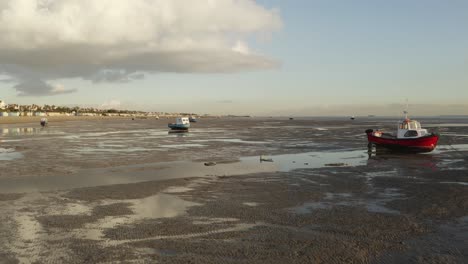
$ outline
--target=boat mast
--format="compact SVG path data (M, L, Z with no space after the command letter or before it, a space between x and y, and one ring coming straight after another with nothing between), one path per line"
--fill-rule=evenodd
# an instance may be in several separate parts
M406 99L406 107L404 111L403 112L405 115L405 120L409 119L408 118L408 99Z

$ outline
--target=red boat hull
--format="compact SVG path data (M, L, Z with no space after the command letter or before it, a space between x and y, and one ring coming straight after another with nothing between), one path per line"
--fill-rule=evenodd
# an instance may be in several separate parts
M414 152L430 152L435 149L439 138L439 136L435 134L430 135L418 138L401 139L395 138L375 137L377 136L372 135L372 132L367 132L368 141L373 144L390 149L399 151Z

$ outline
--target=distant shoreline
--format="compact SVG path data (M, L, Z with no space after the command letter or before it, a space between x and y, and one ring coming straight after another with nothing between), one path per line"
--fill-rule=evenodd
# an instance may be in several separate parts
M109 116L47 116L46 118L47 118L49 122L57 122L74 121L91 120L95 120L126 119L131 119L131 117ZM33 123L37 123L39 124L41 118L45 118L40 116L39 116L34 116L30 117L0 117L0 125L5 124L14 124Z

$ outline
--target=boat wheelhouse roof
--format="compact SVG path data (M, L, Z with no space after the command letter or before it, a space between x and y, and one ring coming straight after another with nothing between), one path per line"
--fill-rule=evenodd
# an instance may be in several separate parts
M402 121L399 125L399 129L414 130L421 129L421 126L419 122L415 120L411 120L407 118L406 119Z

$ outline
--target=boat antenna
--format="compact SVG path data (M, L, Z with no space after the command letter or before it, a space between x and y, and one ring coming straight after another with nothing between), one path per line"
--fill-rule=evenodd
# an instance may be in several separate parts
M405 115L405 120L408 119L408 99L406 99L406 107L404 111L403 112Z

